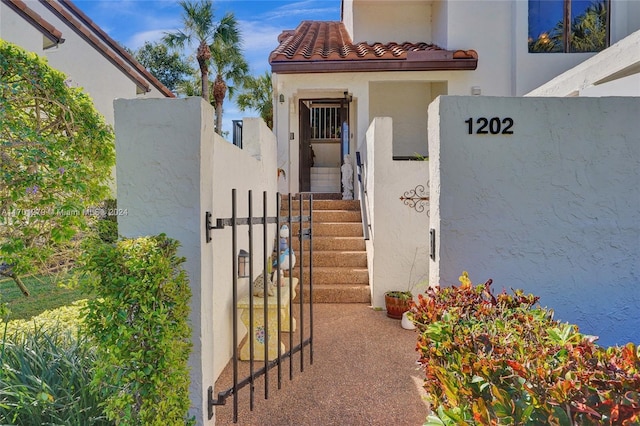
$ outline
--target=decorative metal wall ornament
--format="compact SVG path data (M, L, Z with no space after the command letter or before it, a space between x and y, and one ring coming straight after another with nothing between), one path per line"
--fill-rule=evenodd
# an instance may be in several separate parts
M419 213L421 213L427 210L427 215L429 214L428 205L429 197L424 185L417 185L415 188L404 192L404 195L399 198L406 205L415 210Z

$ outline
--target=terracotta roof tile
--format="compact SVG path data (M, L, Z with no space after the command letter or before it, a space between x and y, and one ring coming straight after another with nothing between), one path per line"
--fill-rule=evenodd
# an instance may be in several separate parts
M354 44L343 23L336 21L303 21L296 30L284 30L278 38L280 44L271 54L269 60L273 72L285 73L302 72L334 72L357 71L406 70L440 70L475 69L477 65L477 53L472 50L449 51L428 43L378 43L370 44L362 42Z

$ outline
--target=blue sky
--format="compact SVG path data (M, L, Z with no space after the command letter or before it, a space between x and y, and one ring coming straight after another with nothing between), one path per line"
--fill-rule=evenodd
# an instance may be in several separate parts
M261 0L213 0L215 20L219 20L228 12L233 12L238 20L242 31L245 56L250 64L251 74L258 75L269 69L268 62L268 55L277 45L277 37L284 29L295 29L302 20L340 20L340 0L313 0L291 1ZM134 50L142 46L145 41L159 41L165 33L182 28L181 8L176 0L75 0L74 3L115 40L127 47ZM243 115L256 115L239 112L233 103L226 101L224 106L223 129L228 131L230 120L239 118ZM192 65L197 68L195 61Z
M244 40L245 55L249 61L254 74L260 74L268 68L267 58L269 53L277 46L277 37L282 30L295 28L303 20L340 20L340 0L305 0L301 1L251 0L213 0L215 19L219 20L228 12L233 12L239 21ZM175 0L77 0L73 2L115 40L132 49L137 49L146 41L159 41L166 32L182 28L181 23L181 8Z

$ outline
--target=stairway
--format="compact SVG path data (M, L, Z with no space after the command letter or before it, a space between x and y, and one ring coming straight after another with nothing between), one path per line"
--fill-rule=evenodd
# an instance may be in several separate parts
M340 194L314 194L313 207L313 286L315 303L370 303L370 294L365 243L363 236L360 200L327 199L338 198ZM310 240L305 240L303 246L303 273L307 278L309 272ZM299 241L292 237L291 246L300 262L300 252ZM300 215L300 201L292 200L292 216ZM288 199L283 198L281 216L288 216ZM309 201L304 201L303 214L308 215ZM292 224L292 236L296 234L299 228L298 224ZM308 281L306 280L304 294L306 300L309 294ZM294 277L299 277L300 269L298 264L293 272Z

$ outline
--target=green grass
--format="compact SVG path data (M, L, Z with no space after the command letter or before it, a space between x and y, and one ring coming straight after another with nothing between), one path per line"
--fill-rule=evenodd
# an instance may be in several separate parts
M28 319L45 311L67 305L76 300L89 298L92 296L76 288L65 288L60 286L59 283L64 277L58 274L42 276L23 277L22 279L25 285L31 294L29 297L25 297L12 279L4 279L0 280L0 294L2 298L2 302L6 302L11 312L8 320L21 319Z

